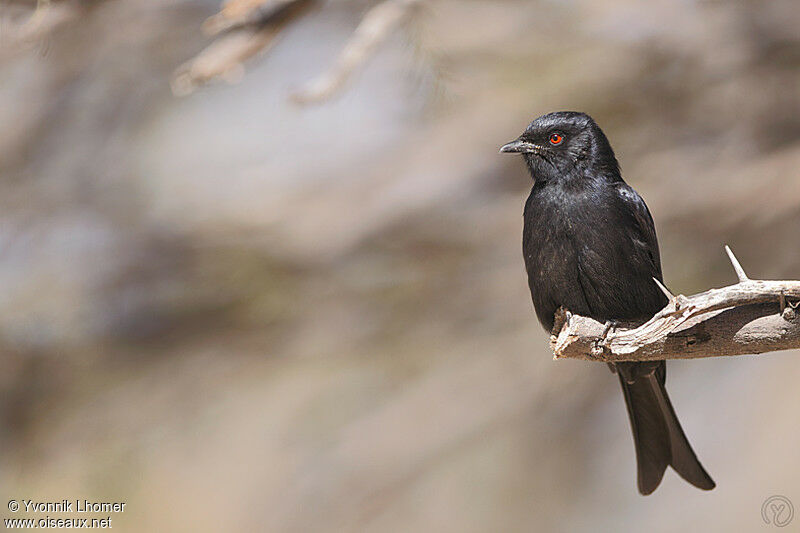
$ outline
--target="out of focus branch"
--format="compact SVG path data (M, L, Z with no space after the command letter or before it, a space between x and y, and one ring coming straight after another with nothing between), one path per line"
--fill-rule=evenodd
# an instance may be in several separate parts
M49 34L62 24L78 18L83 10L87 5L83 2L72 2L52 0L31 0L24 2L15 2L9 6L28 13L17 18L24 18L21 22L7 22L3 16L0 20L0 50L7 52L14 52L21 48L44 42Z
M284 29L307 13L311 8L318 4L320 0L228 0L223 5L219 13L209 18L204 24L204 31L219 38L192 59L183 64L175 71L171 84L173 92L177 95L187 95L200 86L219 78L231 82L238 81L244 74L243 63L257 54L266 51L275 43L277 38Z
M749 279L731 251L726 248L739 280L737 284L689 296L673 295L659 283L670 299L668 305L646 323L637 327L609 327L590 318L571 314L563 309L558 312L551 339L551 345L556 358L574 358L587 360L609 362L699 358L716 356L754 354L787 349L800 348L800 281L766 281Z
M305 7L312 2L293 0L227 0L223 5L220 12L206 20L202 27L208 35L218 35L224 32L250 26L259 26L269 24L288 24L297 18L291 14L297 14L295 10Z
M219 38L195 57L178 68L174 74L172 84L173 92L178 95L187 95L200 86L216 79L238 81L244 74L243 63L257 54L268 50L282 31L297 21L312 8L320 4L320 0L228 0L223 5L219 13L209 18L203 26L206 32ZM373 56L378 47L422 0L383 0L367 12L340 54L328 70L295 91L291 96L293 101L300 104L320 103L327 100L339 92L353 74Z
M372 57L379 46L421 0L385 0L368 11L335 62L328 71L307 83L292 94L292 99L296 102L302 104L317 103L322 102L330 98L340 90L355 71L363 65Z

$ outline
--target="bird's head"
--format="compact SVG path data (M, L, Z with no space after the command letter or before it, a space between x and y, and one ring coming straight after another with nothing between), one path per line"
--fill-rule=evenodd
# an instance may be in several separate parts
M619 166L613 151L604 133L590 116L584 113L563 111L545 114L535 119L519 138L503 146L500 151L504 153L522 153L534 180L541 181L587 177L600 177L613 180L620 179Z

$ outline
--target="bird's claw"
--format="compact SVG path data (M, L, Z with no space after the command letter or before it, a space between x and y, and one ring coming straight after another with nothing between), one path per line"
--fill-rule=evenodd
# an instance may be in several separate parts
M601 336L602 341L605 342L610 334L621 324L615 320L609 320L605 322L605 326L603 332Z
M619 326L619 322L613 320L605 321L605 326L603 332L600 337L596 342L592 350L593 355L598 356L602 355L609 334L615 329Z

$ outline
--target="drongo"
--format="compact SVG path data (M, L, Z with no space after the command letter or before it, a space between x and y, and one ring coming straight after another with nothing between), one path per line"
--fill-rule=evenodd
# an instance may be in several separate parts
M522 154L534 181L524 209L523 252L533 304L539 320L546 330L552 331L556 311L561 307L573 313L607 323L610 327L619 322L644 322L665 306L668 299L653 279L662 280L659 250L652 216L641 196L622 179L618 162L605 134L589 115L577 112L553 112L535 119L519 138L502 147L501 152ZM693 486L708 490L713 489L715 484L698 460L681 427L665 389L666 361L614 363L612 368L619 376L632 428L638 467L638 489L643 494L650 494L658 487L668 465Z

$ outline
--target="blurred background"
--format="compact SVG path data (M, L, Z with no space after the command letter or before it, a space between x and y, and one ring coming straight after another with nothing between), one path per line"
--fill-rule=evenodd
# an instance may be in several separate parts
M706 1L543 1L418 0L306 2L295 11L274 13L264 0L231 1L221 13L217 0L52 0L0 2L0 498L59 501L63 498L128 502L112 524L122 531L426 532L755 530L762 528L761 505L772 494L786 495L800 511L799 353L672 362L668 379L672 400L694 448L719 487L710 494L695 490L669 470L659 491L645 499L636 492L634 450L619 384L604 364L554 360L532 309L521 254L522 208L531 184L521 159L497 153L535 117L555 109L591 113L612 140L627 181L645 197L656 220L666 281L675 292L689 294L736 281L722 247L729 243L752 278L800 279L800 13L794 0ZM320 90L343 50L363 55L337 90ZM381 38L360 50L356 41L377 24Z

